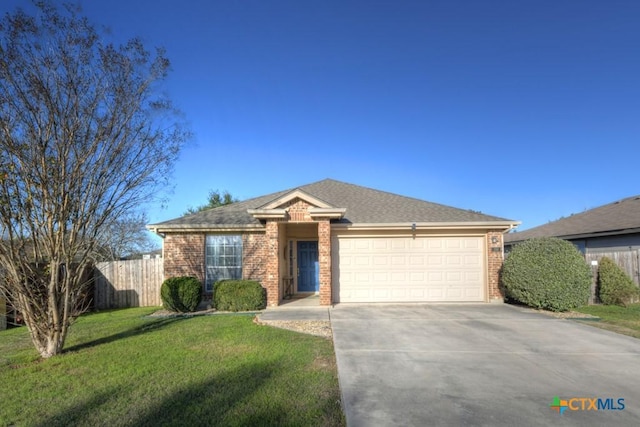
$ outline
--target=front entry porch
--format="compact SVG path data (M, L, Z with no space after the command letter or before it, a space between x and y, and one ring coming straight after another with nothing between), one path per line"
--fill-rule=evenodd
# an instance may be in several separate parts
M331 243L330 239L331 221L343 218L346 208L332 206L299 190L295 190L257 209L248 209L248 213L265 223L265 248L264 257L266 268L263 284L267 292L267 305L271 307L280 305L285 295L295 295L299 293L319 294L320 305L327 306L332 303L331 274Z
M321 220L304 223L288 223L280 221L267 221L267 242L276 243L272 253L276 255L277 263L272 262L274 258L269 258L267 265L267 306L274 306L293 303L307 305L330 305L331 301L330 265L330 226L328 220Z

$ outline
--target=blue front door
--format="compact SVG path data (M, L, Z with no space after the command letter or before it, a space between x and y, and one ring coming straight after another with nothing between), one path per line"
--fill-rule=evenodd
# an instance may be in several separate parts
M298 273L298 292L319 292L319 277L318 254L318 241L297 241Z

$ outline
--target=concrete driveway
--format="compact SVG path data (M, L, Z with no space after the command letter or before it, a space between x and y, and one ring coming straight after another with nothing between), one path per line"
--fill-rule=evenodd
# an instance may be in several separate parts
M348 426L564 426L640 425L640 340L602 330L573 321L554 318L509 305L486 304L482 305L350 305L341 304L330 310L340 384ZM565 402L567 407L561 415L550 407L556 395ZM602 410L594 411L599 399Z

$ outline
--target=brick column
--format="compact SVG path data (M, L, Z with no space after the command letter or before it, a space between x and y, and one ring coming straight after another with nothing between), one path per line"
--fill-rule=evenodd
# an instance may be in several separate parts
M504 295L500 286L499 279L499 273L503 263L503 233L495 231L491 231L487 233L487 253L488 293L487 297L490 302L504 302ZM492 242L497 239L495 243Z
M319 287L320 305L330 305L332 302L331 275L331 250L330 227L330 221L327 219L323 219L318 222L318 237L319 241L318 245L319 257Z
M281 299L279 281L279 240L278 236L279 230L279 222L275 220L268 220L266 224L266 234L265 238L266 242L266 255L265 259L266 265L266 272L263 285L267 291L267 306L278 306Z

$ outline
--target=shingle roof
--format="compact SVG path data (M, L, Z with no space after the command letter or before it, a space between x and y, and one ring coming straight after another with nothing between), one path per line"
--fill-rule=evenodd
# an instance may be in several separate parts
M296 190L300 190L337 208L346 208L346 213L342 219L334 221L334 223L359 224L427 223L460 222L515 222L502 218L434 203L330 179L326 179L321 181L223 206L155 224L150 224L148 228L165 229L239 227L260 227L261 223L247 212L247 209L257 209L276 199Z
M539 237L555 237L570 238L587 237L598 235L622 234L636 231L640 231L640 196L633 196L577 214L520 232L505 235L505 243L513 243Z

